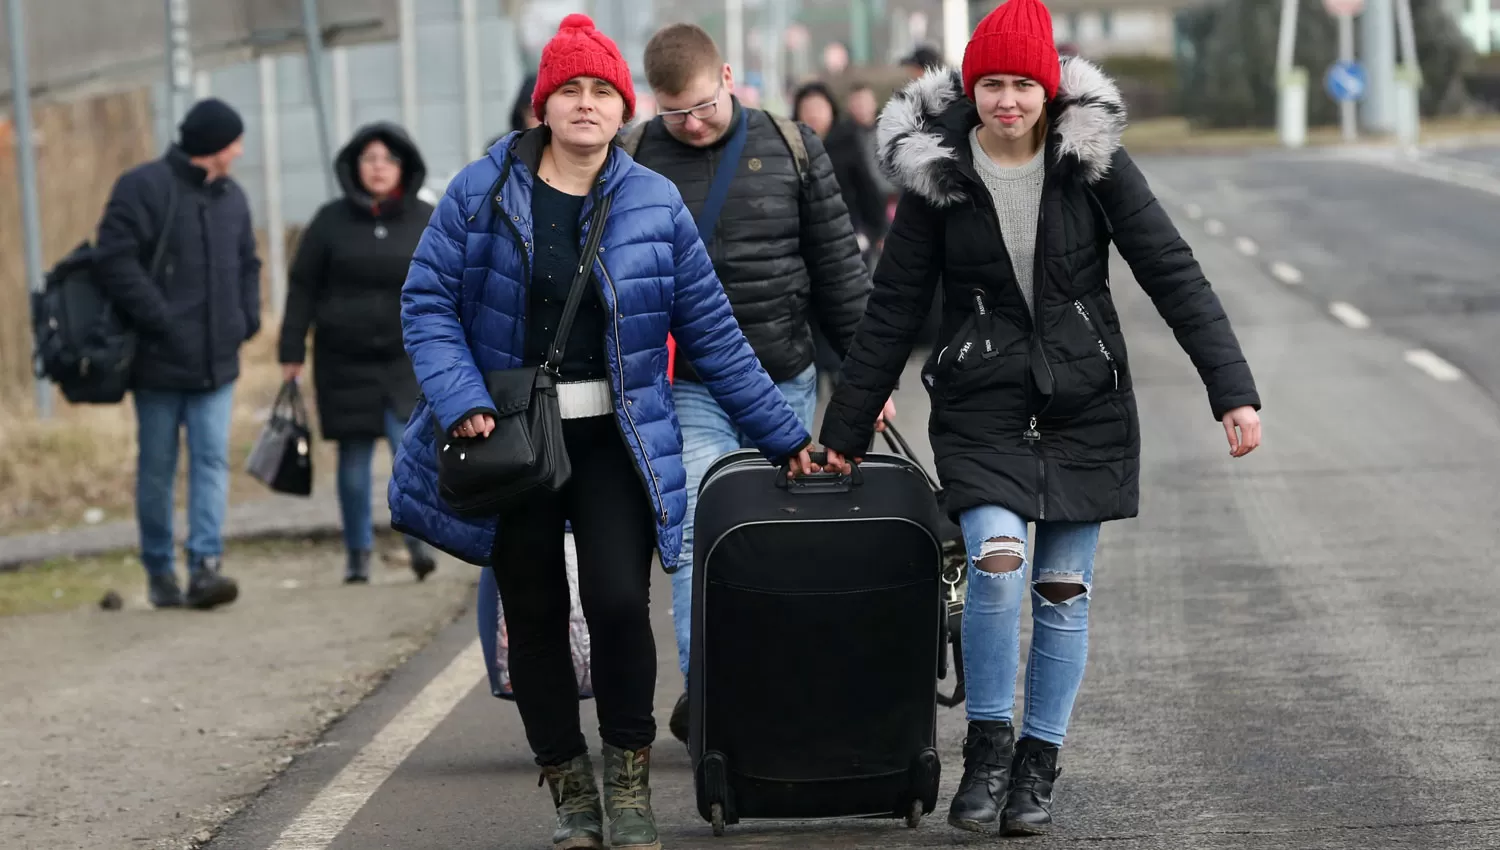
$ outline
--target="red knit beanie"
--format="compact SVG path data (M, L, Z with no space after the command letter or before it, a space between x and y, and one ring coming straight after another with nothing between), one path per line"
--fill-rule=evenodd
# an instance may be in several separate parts
M962 72L965 95L972 99L976 83L984 76L996 74L1010 74L1027 77L1042 86L1049 101L1055 96L1060 76L1060 62L1054 39L1050 13L1040 0L1006 0L979 23L967 45L963 59Z
M539 120L543 119L545 102L556 90L570 80L579 77L591 77L609 82L621 95L625 103L625 121L632 117L635 107L635 97L631 73L616 44L608 37L597 30L590 17L575 13L564 18L557 33L545 46L542 52L537 82L532 95L533 111Z

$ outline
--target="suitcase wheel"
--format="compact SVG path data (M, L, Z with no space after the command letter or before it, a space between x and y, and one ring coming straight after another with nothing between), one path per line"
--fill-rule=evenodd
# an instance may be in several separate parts
M905 819L905 823L908 828L916 828L919 826L923 816L923 802L920 800L912 800L907 814Z
M710 810L713 835L716 837L722 837L725 833L725 823L724 808L721 803L713 803ZM920 803L918 803L918 811L920 814Z

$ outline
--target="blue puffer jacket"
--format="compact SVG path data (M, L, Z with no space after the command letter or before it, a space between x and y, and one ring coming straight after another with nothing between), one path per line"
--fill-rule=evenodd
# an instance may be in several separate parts
M681 432L666 375L668 331L722 407L769 458L786 457L811 439L758 361L737 324L689 213L673 183L636 163L616 145L581 213L585 233L597 195L612 192L613 200L593 278L613 319L604 339L617 422L635 458L656 515L660 560L667 571L676 571L686 504ZM483 374L523 365L528 269L532 267L532 187L548 131L543 129L507 135L452 180L416 248L401 298L404 341L423 392L395 458L388 498L394 527L475 565L489 565L497 522L456 516L438 494L432 416L448 431L476 411L492 407Z

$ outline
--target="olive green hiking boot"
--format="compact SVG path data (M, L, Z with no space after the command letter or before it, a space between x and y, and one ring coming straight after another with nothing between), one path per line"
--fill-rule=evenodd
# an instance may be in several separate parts
M628 752L605 744L604 751L606 761L604 783L605 807L608 818L611 846L615 850L662 850L651 806L649 781L650 747Z
M539 786L544 781L548 784L557 812L557 827L553 836L553 850L604 850L603 822L600 794L595 779L592 762L589 755L585 753L562 765L543 767Z

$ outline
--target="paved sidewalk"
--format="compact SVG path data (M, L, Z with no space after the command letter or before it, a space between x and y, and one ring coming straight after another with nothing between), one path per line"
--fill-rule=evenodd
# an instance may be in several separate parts
M331 481L319 481L311 498L300 498L268 493L265 497L229 506L225 524L225 537L230 540L321 535L337 532L341 525L335 487ZM86 526L0 537L0 571L59 557L84 557L137 548L138 542L137 527L133 518ZM374 518L376 529L388 529L390 522L386 494L387 478L377 474L373 490ZM178 511L175 526L178 542L185 539L187 526L184 512Z

